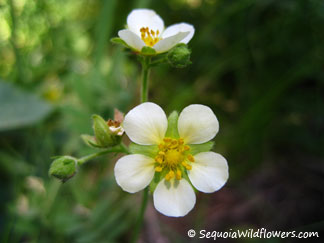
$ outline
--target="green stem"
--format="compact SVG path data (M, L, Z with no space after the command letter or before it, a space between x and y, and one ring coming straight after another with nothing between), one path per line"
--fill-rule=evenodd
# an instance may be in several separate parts
M134 243L138 241L139 234L142 227L145 212L148 200L148 193L149 189L150 188L146 187L143 192L143 196L140 210L138 216L136 220L134 232L132 237L131 242ZM149 70L151 66L151 58L149 57L145 57L144 55L142 62L142 77L141 98L141 103L147 102L148 100L148 82Z
M147 102L148 100L148 80L150 65L151 58L149 57L143 57L142 64L142 81L141 98L141 103Z
M23 79L23 68L20 50L19 49L17 45L17 19L15 11L15 7L13 1L14 0L9 0L8 3L9 3L10 11L10 15L12 24L11 29L11 37L10 41L14 51L16 60L17 73L17 77L16 81L21 82Z
M148 193L149 189L150 188L146 187L143 192L142 204L141 205L140 211L138 217L136 221L134 233L131 242L133 243L137 242L139 235L140 231L142 227L144 216L144 215L146 208L148 200Z
M167 55L165 55L161 57L160 58L150 62L149 67L153 67L158 65L161 64L167 63L168 60Z
M95 153L82 157L77 160L79 166L87 162L88 161L100 156L110 153L124 153L129 154L128 148L122 143L120 145L103 150L99 152Z

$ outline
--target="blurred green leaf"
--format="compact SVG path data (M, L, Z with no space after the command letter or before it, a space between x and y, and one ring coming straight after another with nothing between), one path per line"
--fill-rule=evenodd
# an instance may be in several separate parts
M19 128L25 126L32 125L38 122L43 119L51 112L52 108L49 104L34 95L18 89L12 85L4 82L0 82L0 131Z

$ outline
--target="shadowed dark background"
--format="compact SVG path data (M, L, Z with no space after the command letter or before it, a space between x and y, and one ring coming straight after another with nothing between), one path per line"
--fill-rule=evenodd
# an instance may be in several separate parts
M195 25L196 33L188 45L192 50L192 65L182 69L174 69L166 65L153 69L150 78L150 100L160 105L169 113L173 110L180 111L189 104L198 103L210 106L218 117L221 126L213 150L224 155L229 162L230 178L224 188L213 194L198 193L196 207L184 218L168 218L158 213L152 206L151 196L139 242L188 242L188 229L222 231L265 228L269 230L296 231L317 231L323 234L324 222L324 135L324 2L320 0L166 0L162 1L72 0L9 0L0 2L0 188L1 197L0 236L3 242L125 242L129 240L140 204L141 193L127 194L116 185L112 168L117 158L106 156L82 166L75 177L63 185L47 175L52 156L66 154L81 156L93 151L82 143L79 134L91 133L91 115L97 113L106 118L112 117L115 106L125 113L139 102L140 67L134 55L109 42L125 24L128 13L135 7L151 7L163 18L166 26L180 22L187 22ZM221 242L250 242L250 239L217 239ZM282 239L274 238L266 242L287 242ZM197 237L191 241L199 241Z

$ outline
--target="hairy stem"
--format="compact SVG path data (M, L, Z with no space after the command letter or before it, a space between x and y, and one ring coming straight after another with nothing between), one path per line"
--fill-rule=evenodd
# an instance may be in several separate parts
M144 216L144 215L146 208L148 200L148 193L149 189L150 188L146 187L143 192L143 195L142 202L139 214L136 221L134 232L131 242L133 243L137 242L139 235L140 231L142 227Z
M148 83L148 79L150 66L150 62L151 58L149 57L143 57L142 64L142 79L141 96L141 103L147 102L148 100L148 90L149 92Z
M143 223L144 215L146 208L148 200L148 193L149 189L150 188L146 187L143 192L143 196L140 210L138 216L136 220L134 232L132 236L131 242L134 243L138 241L139 234L141 230ZM150 64L151 62L151 58L149 57L143 57L142 64L142 77L141 98L141 103L147 102L148 100L148 90L149 90L148 86L148 82L149 70L151 66Z
M100 156L111 153L124 153L129 154L129 152L126 146L123 143L117 146L106 149L99 152L88 155L78 159L77 161L79 166L87 162L88 161Z

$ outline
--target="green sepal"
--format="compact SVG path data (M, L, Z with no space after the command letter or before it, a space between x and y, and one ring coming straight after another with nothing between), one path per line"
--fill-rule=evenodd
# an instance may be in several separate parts
M131 154L140 154L145 155L149 157L154 158L157 154L159 150L157 145L140 145L133 143L132 142L129 146L129 150Z
M111 38L110 41L115 44L121 45L128 48L131 48L125 41L118 37L113 37L115 38Z
M154 176L149 186L150 192L153 193L157 186L160 181L165 177L168 172L167 170L164 170L160 172L155 172Z
M69 156L60 156L52 162L52 163L49 170L49 175L52 176L53 176L65 182L69 179L73 177L76 173L77 169L77 159L73 157Z
M94 115L92 116L93 122L93 128L95 136L96 142L95 144L103 148L115 146L121 142L121 137L112 133L109 128L109 127L107 123L103 118L98 115Z
M150 184L149 185L149 189L151 193L153 193L158 184L161 180L161 178L164 178L161 175L162 172L155 172L154 176Z
M140 54L149 56L154 55L156 55L157 54L155 50L155 49L152 48L148 46L144 46L141 50L141 53Z
M98 144L95 137L87 134L82 134L81 137L85 144L89 146L89 147L96 148L104 148Z
M168 126L165 137L179 138L178 127L178 120L179 116L177 111L174 111L169 115L168 120Z
M214 143L213 141L211 141L201 144L193 144L189 145L190 147L190 154L194 155L202 152L206 152L210 151L213 147Z

